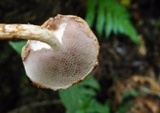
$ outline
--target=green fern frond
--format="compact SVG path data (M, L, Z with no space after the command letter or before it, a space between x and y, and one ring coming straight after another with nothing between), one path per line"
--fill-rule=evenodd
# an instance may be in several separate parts
M98 0L87 0L87 11L86 20L90 27L91 25L92 27L95 17L95 9L97 1Z
M93 25L94 20L96 20L96 25L95 23L96 30L99 36L102 36L104 30L106 38L109 37L112 32L116 35L119 34L123 34L127 36L134 42L137 44L139 44L139 40L137 34L137 33L134 27L130 21L130 16L128 12L124 6L123 6L115 0L100 0L102 1L94 0L87 0L87 7L86 20L90 26L94 26ZM97 9L95 8L96 6L97 8Z
M105 20L105 12L104 8L105 10L105 5L103 3L103 1L101 5L99 5L97 17L97 22L95 22L99 24L96 24L96 28L98 35L101 35L103 31Z
M105 30L105 32L106 38L110 36L108 35L110 35L112 31L113 23L112 15L109 11L106 16Z

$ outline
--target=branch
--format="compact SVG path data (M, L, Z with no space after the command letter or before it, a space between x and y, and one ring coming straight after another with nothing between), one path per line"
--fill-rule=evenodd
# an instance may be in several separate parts
M8 112L9 113L23 113L25 111L30 111L35 108L47 106L51 105L60 104L61 104L61 101L59 100L55 100L51 101L47 100L45 101L32 103L27 105L24 105L20 107Z

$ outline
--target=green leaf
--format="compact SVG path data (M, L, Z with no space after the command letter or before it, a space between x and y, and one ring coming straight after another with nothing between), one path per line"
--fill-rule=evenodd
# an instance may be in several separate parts
M67 113L76 113L77 111L81 112L82 108L82 106L86 108L90 102L91 98L92 100L94 95L95 97L95 93L96 94L94 89L99 89L99 85L98 83L93 77L89 76L84 80L84 81L69 88L70 89L63 90L59 90L59 95L61 99L61 100L66 108L67 109ZM87 85L87 89L86 87Z
M18 42L9 41L9 44L13 47L14 51L15 49L17 53L20 54L21 54L21 51L23 47L26 43L26 41L16 41Z
M107 12L106 22L105 27L105 33L106 37L109 37L110 33L111 34L113 27L113 23L112 14L109 12Z
M110 103L108 103L108 102L104 105L96 101L95 99L91 98L84 98L83 101L77 110L77 112L75 113L82 113L80 112L87 113L110 113Z
M92 26L95 18L95 7L97 0L87 0L87 9L86 18L85 19L90 27Z
M122 95L122 99L128 98L128 97L132 96L137 97L139 95L138 91L137 91L134 89L129 89L131 90L124 91Z
M96 29L99 36L101 36L103 31L105 20L105 12L104 11L105 7L103 2L102 1L98 8L98 12L96 25Z
M140 44L140 41L138 37L137 33L135 29L130 22L130 21L127 20L122 23L125 25L125 30L124 34L128 36L134 43L139 44Z
M98 0L93 1L91 0L87 0L87 10L86 19L89 24L89 25L93 25L94 18L95 19L97 20L95 25L98 35L102 35L103 31L105 31L105 35L107 39L108 38L112 31L115 35L118 35L120 33L125 35L129 37L134 43L139 44L140 44L140 42L138 38L136 30L132 24L131 25L130 19L130 15L125 7L120 4L120 3L115 0L104 0L96 1ZM99 9L95 10L95 7L99 7L97 8ZM96 13L97 15L97 16L95 15ZM97 2L97 6L96 5ZM94 11L98 11L96 12Z
M81 93L79 89L79 85L74 85L76 86L73 86L70 88L66 90L59 90L59 95L61 99L61 100L66 108L68 113L75 113L75 111L76 111L78 106L78 102L82 95L79 94Z
M128 109L133 103L132 101L127 101L129 102L126 102L119 107L116 113L126 113Z
M84 80L84 81L79 84L76 85L66 90L61 90L59 91L60 97L65 106L67 110L67 113L110 113L110 103L108 102L104 105L100 104L99 102L94 99L94 97L96 93L94 89L100 89L100 87L98 83L93 77L89 76Z
M117 24L118 29L119 33L120 33L124 34L125 32L125 28L122 21L124 21L124 19L123 18L119 18L119 22Z
M79 85L82 86L88 86L97 90L101 89L100 88L100 86L96 79L92 78L94 77L89 76Z
M115 14L113 12L113 19L112 17L113 25L113 32L116 36L119 32L118 25L119 25L119 21L117 21L117 18L120 18Z

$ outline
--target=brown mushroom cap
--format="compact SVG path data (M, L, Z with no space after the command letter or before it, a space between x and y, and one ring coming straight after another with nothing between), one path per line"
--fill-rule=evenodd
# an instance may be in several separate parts
M65 89L82 80L97 66L98 62L97 58L99 53L99 45L96 37L90 29L86 22L82 19L80 17L69 15L58 15L54 18L51 18L45 22L42 26L43 27L48 28L48 29L53 31L53 34L57 37L61 44L61 46L57 51L52 48L47 44L39 41L29 40L25 47L23 48L22 53L22 57L27 76L36 84L39 86L52 89L54 90L61 89Z

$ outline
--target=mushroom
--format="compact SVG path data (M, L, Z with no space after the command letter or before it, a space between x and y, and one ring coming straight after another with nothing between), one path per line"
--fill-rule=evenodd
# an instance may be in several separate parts
M83 80L98 64L97 58L99 53L99 45L96 37L91 30L86 22L81 18L76 16L70 15L57 15L56 17L50 18L41 26L32 25L28 24L27 25L23 24L0 24L0 39L26 39L28 40L27 44L23 47L22 52L22 59L27 76L28 76L33 83L41 87L48 88L55 90L61 89L65 89Z

